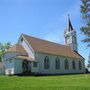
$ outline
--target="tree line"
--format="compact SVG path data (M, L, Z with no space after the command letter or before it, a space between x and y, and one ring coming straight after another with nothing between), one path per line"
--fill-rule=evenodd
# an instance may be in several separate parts
M11 44L12 43L8 42L6 43L0 43L0 61L2 61L3 55L8 48L10 48Z
M90 0L81 0L82 4L81 5L81 14L83 22L83 26L81 27L81 31L85 36L85 37L82 41L87 43L87 47L88 45L90 48Z

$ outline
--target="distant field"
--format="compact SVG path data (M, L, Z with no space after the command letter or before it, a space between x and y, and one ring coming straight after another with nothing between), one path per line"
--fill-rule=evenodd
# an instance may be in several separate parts
M90 90L90 74L79 74L77 75L70 75L54 76L0 76L0 90Z

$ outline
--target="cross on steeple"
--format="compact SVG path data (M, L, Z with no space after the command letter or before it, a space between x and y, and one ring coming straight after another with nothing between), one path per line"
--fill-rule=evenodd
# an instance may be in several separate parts
M68 30L69 32L73 30L73 27L71 23L69 13L68 16Z

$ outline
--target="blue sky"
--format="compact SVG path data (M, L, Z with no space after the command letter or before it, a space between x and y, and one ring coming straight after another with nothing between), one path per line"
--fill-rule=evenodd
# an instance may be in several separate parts
M51 41L62 44L64 44L64 31L67 27L68 17L67 17L69 12L71 20L73 27L77 30L78 42L79 53L86 59L86 65L87 63L88 56L90 49L90 48L86 48L86 44L82 43L81 40L82 40L84 36L81 34L80 30L81 24L82 26L82 21L80 17L80 0L73 0L73 3L72 0L0 0L0 41L1 43L10 42L13 44L15 44L17 41L21 33L24 33L33 36L43 39Z

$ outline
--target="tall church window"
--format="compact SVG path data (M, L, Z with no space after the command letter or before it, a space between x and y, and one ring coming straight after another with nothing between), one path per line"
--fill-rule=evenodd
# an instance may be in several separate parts
M65 68L66 70L69 69L68 60L66 58L65 63Z
M49 57L47 55L44 60L44 67L45 69L49 69L50 68L50 64Z
M55 67L56 69L60 69L60 62L58 56L55 61Z
M76 67L74 59L72 62L72 69L74 69L75 71Z
M81 61L78 62L79 66L79 70L81 70L82 66L81 68Z

